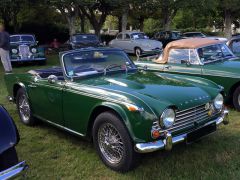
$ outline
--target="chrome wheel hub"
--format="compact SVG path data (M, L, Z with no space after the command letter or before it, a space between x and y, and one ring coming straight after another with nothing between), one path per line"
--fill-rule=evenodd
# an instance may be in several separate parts
M98 133L98 144L102 154L110 163L115 164L119 163L122 160L124 152L124 145L121 136L118 131L112 124L106 123L101 126L100 127Z
M22 95L19 99L18 105L20 113L21 119L25 122L27 122L30 118L30 108L28 100L26 96L27 95Z

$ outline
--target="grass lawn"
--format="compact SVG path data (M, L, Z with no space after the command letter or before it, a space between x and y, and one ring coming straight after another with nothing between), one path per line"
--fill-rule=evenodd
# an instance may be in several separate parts
M220 127L219 131L203 139L196 143L186 146L184 143L174 147L171 152L159 151L154 153L146 154L142 157L140 165L134 170L125 174L116 173L106 168L98 157L92 144L82 139L69 134L44 123L41 123L35 127L27 127L21 124L14 104L8 102L6 99L7 94L3 78L3 69L0 64L0 104L4 105L15 121L21 136L21 140L17 148L18 153L20 160L26 160L30 166L26 178L29 179L107 179L195 179L240 179L240 113L231 109L230 120L230 125ZM30 69L43 68L38 66L16 67L13 72L24 72ZM59 64L56 56L50 56L48 62L48 66L58 65Z

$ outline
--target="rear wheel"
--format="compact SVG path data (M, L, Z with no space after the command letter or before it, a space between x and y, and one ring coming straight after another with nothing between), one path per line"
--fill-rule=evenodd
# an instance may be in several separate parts
M15 147L13 147L4 152L0 155L0 171L6 170L7 169L17 164L18 162L18 157L16 152Z
M97 117L94 123L93 130L93 141L96 149L101 159L105 165L112 169L116 171L125 172L131 170L136 165L137 155L133 148L133 144L127 129L124 125L121 120L118 116L111 112L104 112Z
M18 90L16 98L16 102L18 111L20 117L20 121L21 120L23 124L30 126L32 126L36 124L36 120L33 116L31 110L30 104L26 93L24 89L22 88Z
M138 47L136 47L135 50L135 54L138 58L142 53L142 49Z
M238 111L240 111L240 86L237 88L236 89L233 94L233 102L234 108Z

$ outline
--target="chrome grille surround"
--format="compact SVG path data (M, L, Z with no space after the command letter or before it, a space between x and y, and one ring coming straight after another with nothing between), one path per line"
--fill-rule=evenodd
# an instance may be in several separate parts
M167 131L171 133L178 131L185 128L190 127L194 125L194 123L199 123L203 121L205 121L215 115L216 115L216 112L211 115L213 116L209 116L208 113L209 111L210 110L205 108L206 104L202 104L204 105L201 105L191 108L180 111L177 110L176 113L176 117L174 125L170 128L166 129L162 129L160 125L159 124L159 120L154 121L153 123L152 130L159 130L160 133Z
M19 45L19 54L21 58L27 58L31 55L29 46L27 45Z

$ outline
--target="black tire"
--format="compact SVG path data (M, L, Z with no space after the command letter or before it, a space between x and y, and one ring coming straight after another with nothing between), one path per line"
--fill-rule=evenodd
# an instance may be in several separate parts
M240 98L240 86L237 88L236 88L233 94L233 104L234 108L238 111L240 111L240 100L239 102Z
M27 94L26 93L24 89L22 88L21 88L17 91L16 102L16 103L18 111L19 116L22 123L28 126L32 126L36 124L37 120L33 117L30 105ZM28 103L25 105L28 105L28 109L27 112L29 113L27 117L25 115L24 117L23 111L21 107L21 100L22 102L21 98L25 98L26 103Z
M15 147L13 147L9 149L4 152L0 155L0 172L9 168L17 164L18 164L19 160L18 162L18 157L16 152Z
M127 129L120 118L114 113L109 111L110 112L105 112L99 115L96 119L93 126L93 130L92 132L94 145L96 149L98 154L105 165L111 169L115 171L122 172L126 172L132 169L137 165L138 155L134 150L134 145L130 136ZM115 136L116 137L120 137L123 145L122 146L122 155L121 159L117 162L114 163L108 160L102 151L100 146L101 146L99 142L100 135L98 134L101 132L100 128L109 125L115 128L119 134L121 136ZM116 149L117 146L114 147L109 148L112 150ZM105 138L105 142L107 141ZM115 144L117 144L116 141Z
M135 54L137 57L141 55L142 53L142 49L139 47L135 47L134 50Z

